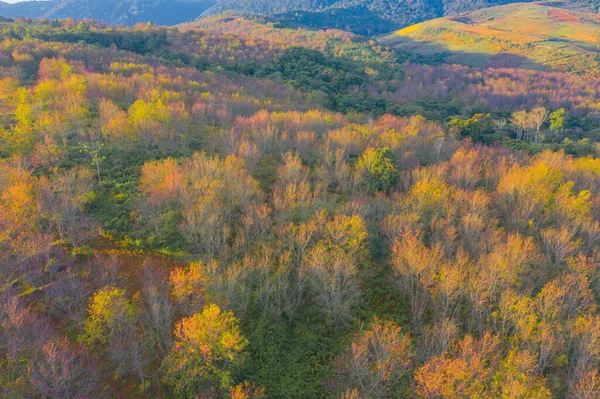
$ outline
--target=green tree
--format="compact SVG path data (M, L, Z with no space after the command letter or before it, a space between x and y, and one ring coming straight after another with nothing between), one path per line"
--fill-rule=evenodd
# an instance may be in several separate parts
M451 132L458 138L466 138L468 137L477 142L486 141L486 136L490 136L494 131L490 114L476 114L467 119L456 117L452 119L448 122L448 126Z
M89 308L89 314L84 324L84 332L80 340L92 347L105 347L116 340L135 325L138 315L138 310L132 301L126 298L126 292L122 289L111 287L105 287L94 294L91 300Z
M395 163L393 154L389 148L368 148L363 154L359 160L357 166L357 174L361 182L366 190L371 193L379 191L384 192L388 192L394 187L398 180L399 176L399 172Z
M552 112L549 117L550 123L550 128L553 132L558 133L565 129L567 126L568 115L565 109L561 108Z

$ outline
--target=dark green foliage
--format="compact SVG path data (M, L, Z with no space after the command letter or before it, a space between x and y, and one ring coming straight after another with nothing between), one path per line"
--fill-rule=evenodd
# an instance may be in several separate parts
M21 25L13 25L4 31L4 34L11 38L22 39L26 37L38 39L45 41L50 41L66 43L73 43L84 42L91 45L105 47L115 47L120 50L128 51L142 55L153 54L158 54L160 50L168 45L166 30L154 30L146 32L140 31L91 31L87 24L80 23L73 29L52 29L46 25L40 25L26 29Z
M346 337L351 331L333 327L322 320L307 320L291 323L283 321L277 321L258 315L250 317L248 325L242 327L242 331L249 341L247 362L243 374L245 378L265 388L266 397L295 398L321 398L328 397L324 381L333 371L332 359L345 348Z
M88 207L88 212L103 225L107 231L119 236L132 233L132 223L133 199L137 195L139 183L139 165L134 157L126 157L117 149L107 150L107 158L103 164L105 171L102 182L98 184L93 198ZM85 164L85 160L79 159L74 159L75 163ZM131 162L122 162L124 160Z
M271 62L267 64L258 72L257 76L267 76L278 72L284 80L291 80L297 85L303 87L308 87L314 90L319 90L329 94L338 93L346 89L351 85L360 85L364 83L366 79L366 74L360 70L360 65L350 61L344 62L343 60L325 56L322 52L314 50L297 47L288 50Z
M261 67L255 74L259 77L268 77L274 79L282 79L303 90L316 93L323 93L328 100L323 105L330 109L342 112L366 112L376 114L383 114L387 107L387 101L381 98L374 98L361 89L359 95L351 95L347 92L351 86L363 87L371 80L365 71L366 64L346 58L329 56L317 50L295 47L285 51L274 59Z
M494 134L492 123L492 117L488 114L476 114L471 117L465 119L458 117L453 118L448 122L448 126L451 132L461 139L469 137L475 141L490 141L490 137Z
M372 11L365 9L360 12L353 9L335 8L320 12L298 10L260 18L259 20L273 23L279 27L286 27L293 28L302 27L314 29L338 29L353 32L365 36L372 36L387 33L395 30L398 26L396 23L382 18Z

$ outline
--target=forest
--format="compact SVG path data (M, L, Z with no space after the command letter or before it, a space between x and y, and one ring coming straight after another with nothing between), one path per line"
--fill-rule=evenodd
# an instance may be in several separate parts
M375 40L339 30L314 31L286 28L257 19L224 15L170 28L144 24L121 28L92 21L15 19L1 22L0 63L0 398L259 398L597 399L600 391L600 84L595 76L556 71L450 65L430 58L406 57Z
M217 0L214 5L202 13L202 17L228 12L267 16L267 20L277 21L283 26L293 26L297 25L314 29L341 29L368 36L391 32L398 29L435 18L450 15L455 15L470 11L503 4L514 3L514 0L333 0ZM595 1L585 2L581 0L570 0L573 4L579 7L594 10Z
M341 29L364 35L371 36L390 32L420 22L439 17L458 14L497 5L514 3L515 0L315 0L119 0L10 0L6 2L0 2L0 15L7 17L23 17L56 19L72 17L79 20L92 19L106 23L132 26L149 21L163 25L174 25L227 12L240 13L250 16L259 15L269 21L275 21L283 27L300 26L315 29ZM597 12L597 0L569 0L570 4L577 8Z

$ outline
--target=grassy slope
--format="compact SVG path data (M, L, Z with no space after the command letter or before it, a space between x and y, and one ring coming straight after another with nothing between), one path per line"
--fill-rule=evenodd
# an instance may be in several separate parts
M600 19L597 15L536 3L517 3L504 6L494 7L452 17L440 18L408 27L382 38L383 42L400 50L410 51L426 56L450 52L444 61L474 66L513 67L517 66L535 69L553 69L574 72L585 72L597 64L598 50L596 45L600 36Z

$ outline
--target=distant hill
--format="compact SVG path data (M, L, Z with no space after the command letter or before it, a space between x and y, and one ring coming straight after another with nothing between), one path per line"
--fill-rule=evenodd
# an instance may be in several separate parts
M554 6L558 3L518 3L480 10L451 17L441 18L410 26L382 38L382 42L400 51L418 55L427 59L436 59L469 66L517 67L542 70L546 69L577 73L596 73L599 69L599 58L600 18L597 14L578 11Z
M297 28L320 29L336 29L343 30L370 37L391 32L399 28L398 24L392 21L384 19L376 13L366 9L361 12L351 9L335 8L317 12L299 10L265 16L253 16L257 21L265 23L269 22L280 28Z
M57 19L70 17L76 19L93 19L112 24L129 25L151 21L159 25L174 25L209 16L217 15L229 11L257 18L262 22L269 22L279 27L318 29L340 29L366 36L382 35L421 22L445 16L453 16L483 8L513 3L513 0L49 0L47 1L28 1L12 4L0 1L0 16L9 17L24 17ZM571 0L568 4L587 10L596 10L598 0Z
M512 2L512 0L50 0L46 1L28 1L12 4L0 1L0 16L59 19L57 18L93 19L112 24L132 25L137 23L150 21L162 25L173 25L193 20L199 17L213 16L229 11L250 15L261 16L264 22L272 22L282 27L303 27L315 29L341 29L367 36L388 33L397 29L430 19Z
M0 2L0 15L7 17L16 17L47 18L54 19L71 17L77 19L93 19L112 24L132 25L141 22L151 21L160 25L173 25L191 20L202 13L215 4L215 0L52 0L48 1L29 1L12 4Z
M267 15L271 21L292 27L296 25L320 29L333 28L342 29L365 35L376 35L384 33L430 19L512 2L511 0L251 0L217 0L216 4L203 13L202 16L214 15L229 10L249 14Z

